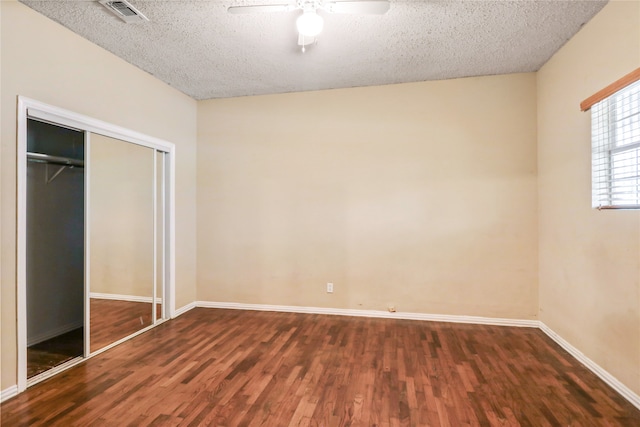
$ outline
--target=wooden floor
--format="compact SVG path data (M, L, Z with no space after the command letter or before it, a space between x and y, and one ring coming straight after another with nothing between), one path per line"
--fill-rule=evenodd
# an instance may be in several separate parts
M91 298L90 302L91 326L91 353L151 325L152 320L151 316L152 304L148 303L100 299ZM46 341L32 346L27 349L27 378L30 378L76 357L82 357L84 353L84 342L83 327L52 338ZM157 319L161 318L161 305L156 303L157 311Z
M207 309L194 309L53 378L2 404L2 425L13 426L148 426L498 426L640 426L640 412L628 403L537 329L454 324L332 316Z
M93 352L151 325L152 321L152 304L150 303L90 298L90 303L90 351ZM157 304L158 310L158 319L161 315L160 304Z

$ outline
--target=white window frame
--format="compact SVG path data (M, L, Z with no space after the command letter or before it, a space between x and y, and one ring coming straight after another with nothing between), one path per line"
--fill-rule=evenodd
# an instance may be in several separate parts
M617 91L591 106L592 116L592 207L599 209L640 209L640 80Z

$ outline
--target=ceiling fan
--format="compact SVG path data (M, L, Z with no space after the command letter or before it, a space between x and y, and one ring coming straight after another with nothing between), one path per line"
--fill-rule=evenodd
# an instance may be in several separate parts
M244 14L278 12L286 12L298 10L302 10L302 14L297 18L296 25L299 34L298 45L302 47L302 52L305 52L305 46L316 42L318 36L323 28L323 19L316 11L321 10L330 13L355 14L372 14L381 15L386 13L390 9L389 0L334 1L326 0L292 0L291 2L283 4L236 6L232 6L228 8L228 12L232 14Z

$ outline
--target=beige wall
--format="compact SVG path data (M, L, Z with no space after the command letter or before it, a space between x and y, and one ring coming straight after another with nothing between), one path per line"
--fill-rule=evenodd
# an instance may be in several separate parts
M540 320L634 391L640 394L640 213L636 211L598 211L591 208L590 159L590 113L581 113L578 106L581 101L620 77L640 66L640 2L611 2L552 58L538 73L539 243L540 265Z
M398 311L534 319L537 312L537 226L535 74L519 74L399 85L205 101L198 107L198 300L212 301L383 310L393 303ZM335 284L335 294L324 292L327 281Z
M0 386L2 390L16 383L15 262L16 187L15 170L16 142L16 96L22 95L173 142L177 145L177 197L176 216L177 238L177 308L195 299L195 194L196 102L154 78L17 2L1 1L1 95L0 102L2 119L1 210L2 239L1 246L2 353L1 358L2 377Z

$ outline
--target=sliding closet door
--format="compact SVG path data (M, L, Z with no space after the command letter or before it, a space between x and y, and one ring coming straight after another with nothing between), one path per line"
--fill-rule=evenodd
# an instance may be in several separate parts
M154 203L156 188L154 149L95 134L90 135L88 172L90 191L89 211L90 321L90 351L94 352L153 324L154 283L156 274L154 256L157 251L154 238Z
M16 271L18 388L19 392L145 330L172 315L175 310L175 180L175 146L171 143L83 115L20 96L18 100L17 161L17 248ZM50 369L42 373L27 361L34 359L31 350L45 346L47 339L59 335L73 336L74 342L65 342L70 351Z

